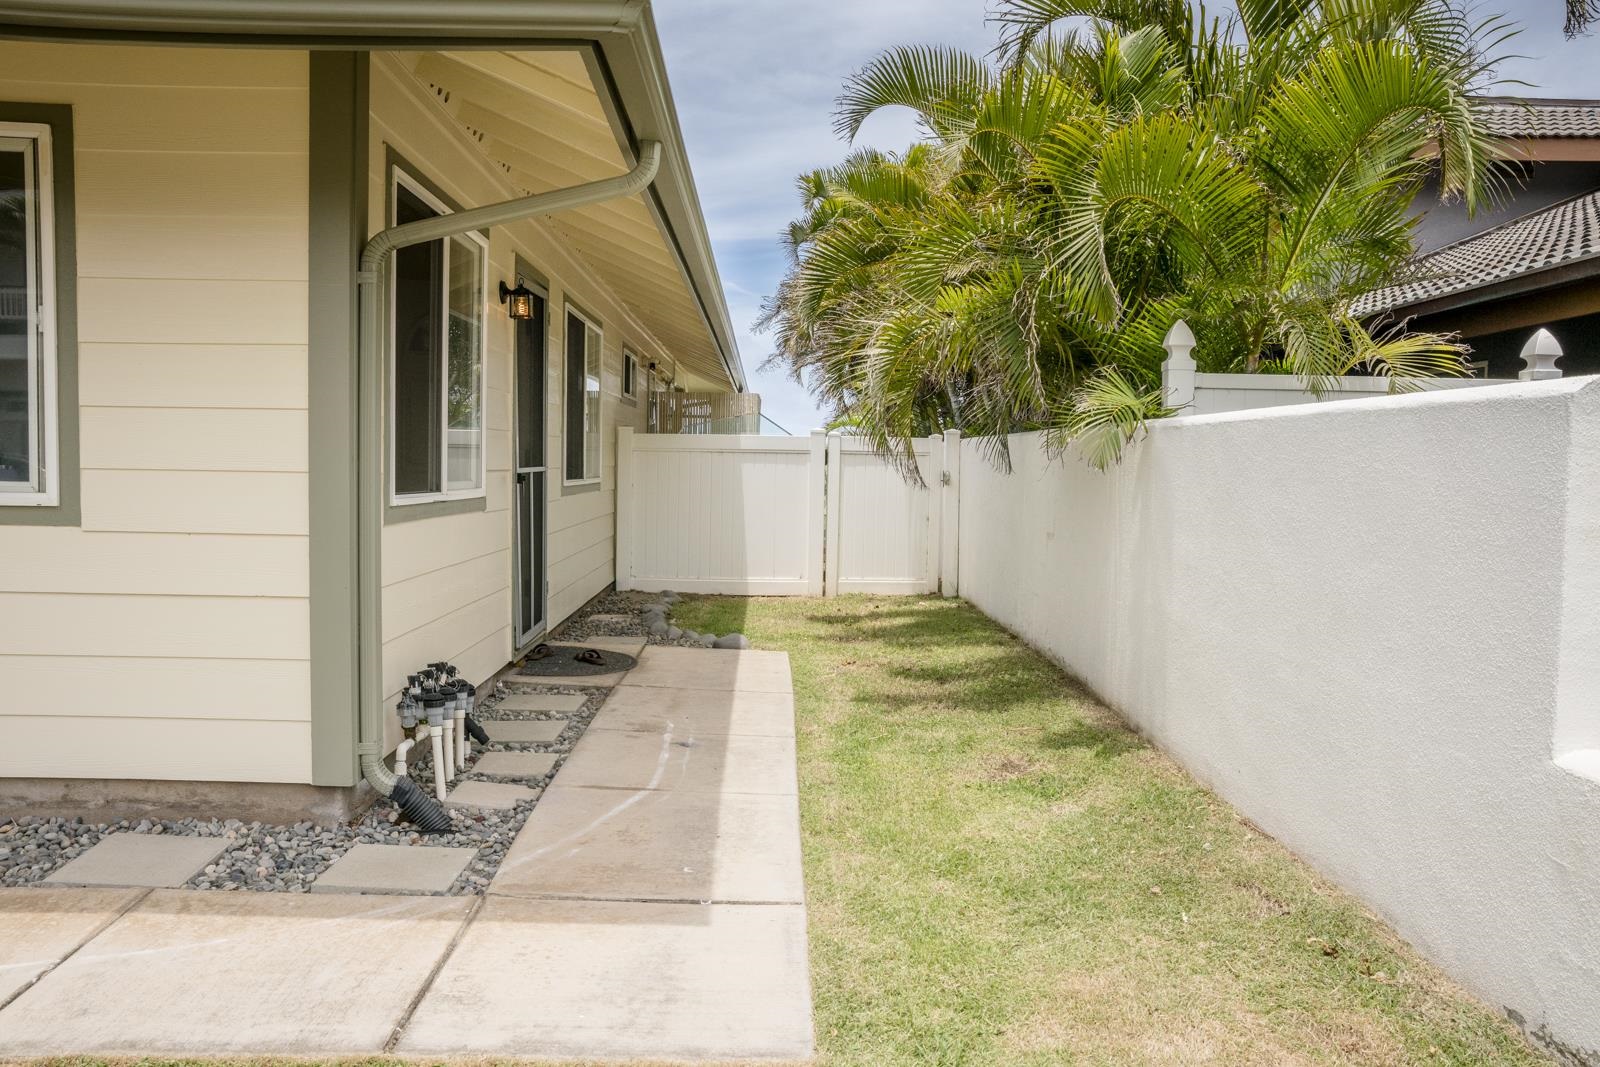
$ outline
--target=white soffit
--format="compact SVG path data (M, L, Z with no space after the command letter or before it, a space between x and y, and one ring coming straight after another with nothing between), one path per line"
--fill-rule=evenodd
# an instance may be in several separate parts
M402 67L426 88L520 196L615 176L629 170L582 52L573 48L533 51L393 52ZM657 338L683 370L706 383L727 389L732 384L697 299L643 195L606 202L549 217L546 221L580 259L599 276Z

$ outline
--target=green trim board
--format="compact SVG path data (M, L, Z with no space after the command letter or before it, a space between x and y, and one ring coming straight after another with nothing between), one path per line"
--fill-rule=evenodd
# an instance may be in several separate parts
M312 779L315 785L352 786L360 776L356 755L358 626L356 597L357 299L355 279L367 227L369 91L369 57L364 52L311 52L310 61L309 124L309 466Z
M0 525L81 526L78 337L75 180L72 106L61 104L0 102L0 121L33 123L51 127L51 166L53 179L56 328L56 410L46 415L56 420L59 503L51 506L0 506Z
M481 496L398 505L393 502L390 487L386 484L384 492L384 522L385 526L487 510L487 484ZM425 170L389 144L385 142L385 162L383 170L384 203L383 226L390 226L394 218L393 187L391 176L397 168L455 213L464 210L461 204L447 193ZM385 365L383 411L386 422L394 416L390 397L393 353L385 347L383 358ZM391 459L387 435L384 442L385 461L384 468L387 473ZM478 231L487 239L491 239L490 229Z

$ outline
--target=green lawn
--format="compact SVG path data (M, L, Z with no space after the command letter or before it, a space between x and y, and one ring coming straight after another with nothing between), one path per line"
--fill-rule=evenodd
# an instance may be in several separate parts
M790 651L796 683L803 829L818 1040L825 1065L1220 1064L1541 1064L1508 1024L1456 987L1347 895L1332 887L1127 729L1069 677L965 603L935 599L848 597L828 600L689 598L675 608L675 621L693 630L746 633L757 647Z

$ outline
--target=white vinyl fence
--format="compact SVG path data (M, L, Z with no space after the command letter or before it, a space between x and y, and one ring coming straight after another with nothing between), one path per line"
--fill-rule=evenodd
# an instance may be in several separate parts
M1161 367L1164 405L1183 413L1199 415L1370 398L1398 393L1441 391L1506 384L1504 379L1442 377L1402 379L1398 386L1393 378L1377 376L1344 376L1333 379L1331 387L1318 396L1307 390L1295 375L1199 372L1192 354L1196 340L1181 319L1168 333L1165 343L1167 358ZM1531 335L1521 354L1527 368L1518 374L1521 381L1559 379L1563 373L1554 365L1563 353L1555 338L1542 328Z
M640 435L622 427L618 436L617 589L665 590L742 595L836 595L842 593L916 594L955 591L958 436L953 434L916 441L915 450L923 485L910 481L861 440L818 432L802 439L753 435Z

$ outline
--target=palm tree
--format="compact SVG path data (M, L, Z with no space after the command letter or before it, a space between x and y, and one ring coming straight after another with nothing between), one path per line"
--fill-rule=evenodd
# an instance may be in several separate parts
M1081 437L1093 463L1110 463L1146 418L1159 416L1160 339L1178 316L1195 328L1205 369L1257 369L1265 358L1280 362L1317 392L1354 367L1395 377L1462 372L1461 349L1444 336L1373 331L1348 312L1353 298L1394 280L1412 251L1407 204L1435 166L1444 192L1475 204L1493 192L1497 147L1476 122L1472 91L1482 85L1499 24L1473 24L1445 0L1249 0L1235 17L1214 20L1182 0L1002 0L1002 44L989 60L946 49L902 48L886 52L849 81L838 104L837 128L852 139L869 116L890 105L914 108L927 137L902 154L858 151L839 165L801 177L802 214L787 234L792 265L766 312L777 339L775 357L910 469L909 438L949 426L997 440L1015 429L1047 428L1057 443ZM1087 24L1064 32L1060 22L1076 16Z
M1571 38L1585 34L1600 18L1600 0L1567 0L1564 31L1567 37Z

